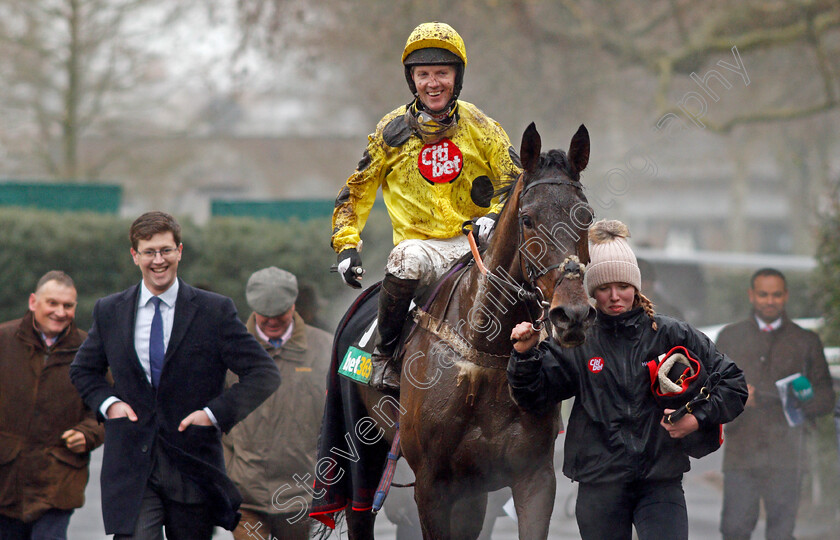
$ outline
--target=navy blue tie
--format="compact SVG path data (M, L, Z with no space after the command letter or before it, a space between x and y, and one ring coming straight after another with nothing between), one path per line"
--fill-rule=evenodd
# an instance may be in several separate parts
M165 349L163 331L163 323L160 308L161 298L154 296L150 299L155 305L155 312L152 321L150 335L149 350L150 369L153 387L157 388L159 383L165 355Z

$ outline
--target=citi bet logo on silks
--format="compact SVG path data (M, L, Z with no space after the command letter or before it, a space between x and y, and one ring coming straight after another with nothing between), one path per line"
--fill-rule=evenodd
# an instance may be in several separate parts
M588 369L593 373L599 373L604 367L604 362L603 358L599 357L592 357L588 362Z
M450 140L445 138L433 144L425 144L418 155L418 167L423 178L432 183L449 183L458 177L463 167L463 160L462 151Z

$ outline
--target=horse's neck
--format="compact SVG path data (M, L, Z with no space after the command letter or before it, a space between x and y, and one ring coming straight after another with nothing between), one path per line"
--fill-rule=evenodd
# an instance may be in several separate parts
M516 290L524 284L519 261L518 217L517 213L519 192L517 189L501 214L495 230L492 244L485 253L485 262L488 274L493 274L494 278L483 276L477 267L472 267L469 277L460 284L458 312L459 322L463 321L462 335L477 349L500 354L507 354L510 350L510 334L513 326L528 318L528 308L518 296Z

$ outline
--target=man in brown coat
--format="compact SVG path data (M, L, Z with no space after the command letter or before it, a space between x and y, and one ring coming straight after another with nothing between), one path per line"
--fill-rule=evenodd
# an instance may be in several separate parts
M0 324L0 535L1 539L65 538L72 512L83 505L91 450L103 443L104 430L84 404L69 378L69 366L87 334L76 328L74 321L77 293L72 279L62 271L51 271L43 276L29 299L29 311L23 318Z
M298 291L297 280L293 274L274 266L256 272L249 278L246 288L246 299L253 312L245 325L275 362L285 383L249 416L234 427L223 439L228 474L243 495L242 518L232 535L237 540L281 538L285 540L305 540L309 538L311 521L308 515L310 505L318 435L325 402L326 375L330 360L332 336L323 330L307 325L297 313L295 307ZM228 386L236 381L236 376L228 371Z
M793 540L804 463L805 437L804 425L816 417L831 412L834 400L831 378L819 337L792 322L785 313L788 291L785 278L777 269L763 268L753 274L749 291L753 314L747 320L724 327L717 340L717 347L735 361L743 371L748 385L749 396L742 414L726 426L726 439L723 464L724 486L721 531L725 540L749 539L759 517L759 502L763 499L767 517L766 536L768 540ZM810 384L800 388L800 398L790 395L787 400L795 402L805 421L791 427L785 415L776 382L796 373L803 375Z

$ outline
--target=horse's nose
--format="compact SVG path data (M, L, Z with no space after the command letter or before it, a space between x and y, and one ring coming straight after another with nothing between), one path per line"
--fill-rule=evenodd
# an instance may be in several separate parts
M562 305L551 309L549 313L549 318L552 324L558 328L568 328L575 325L587 324L593 321L596 315L595 308L587 303L582 304L568 305Z

